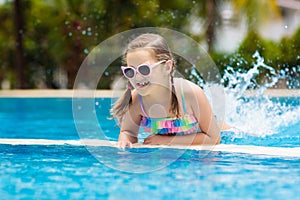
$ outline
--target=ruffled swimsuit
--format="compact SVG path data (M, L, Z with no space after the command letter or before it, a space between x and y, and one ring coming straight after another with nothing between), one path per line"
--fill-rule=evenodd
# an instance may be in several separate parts
M198 122L195 116L191 114L188 114L185 104L184 99L184 95L182 91L181 95L184 113L184 115L180 118L174 118L170 117L162 118L152 118L148 117L144 109L142 101L142 96L138 95L141 108L144 115L143 117L142 115L141 125L146 133L147 132L154 134L167 135L184 135L196 133L201 131L199 127Z

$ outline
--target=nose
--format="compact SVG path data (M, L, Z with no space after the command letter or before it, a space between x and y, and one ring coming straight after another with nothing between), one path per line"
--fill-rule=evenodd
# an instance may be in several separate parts
M138 80L142 80L143 78L143 77L138 71L135 76L135 79Z

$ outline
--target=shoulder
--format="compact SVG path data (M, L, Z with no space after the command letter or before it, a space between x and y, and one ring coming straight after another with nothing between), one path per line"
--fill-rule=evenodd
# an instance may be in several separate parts
M181 94L182 92L184 96L188 101L188 99L195 100L195 98L200 98L203 94L204 96L204 92L201 87L200 87L194 83L186 79L182 78L175 78L174 80L175 86L178 92L179 90Z
M133 90L132 93L132 105L135 106L139 105L139 99L138 92L135 90Z
M142 115L142 111L141 110L139 96L137 91L135 90L133 90L132 93L132 99L131 108L130 110L134 111L138 114Z

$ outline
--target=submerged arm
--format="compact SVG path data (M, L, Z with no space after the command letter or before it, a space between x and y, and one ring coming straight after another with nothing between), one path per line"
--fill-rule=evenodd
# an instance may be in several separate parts
M211 137L204 133L200 132L200 133L191 134L187 135L179 136L157 135L152 135L147 138L144 140L144 144L159 145L212 145L219 144L220 142L220 137L215 138L211 138Z

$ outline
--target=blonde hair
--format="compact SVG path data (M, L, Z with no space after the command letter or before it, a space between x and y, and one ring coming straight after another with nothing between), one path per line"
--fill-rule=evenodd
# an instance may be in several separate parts
M172 54L169 48L165 39L161 36L157 34L153 34L147 33L149 34L143 34L137 37L130 42L125 50L123 58L123 62L126 63L126 57L129 52L141 48L147 48L151 49L154 53L155 57L158 61L165 60L170 60L174 61ZM125 113L129 108L132 102L131 86L128 80L128 88L120 99L116 102L111 110L111 114L113 118L117 118L120 124ZM169 110L174 116L179 117L179 109L178 100L176 96L173 78L174 74L174 70L175 66L174 67L174 63L172 68L171 75L172 92L171 105Z

